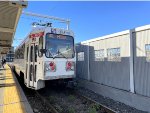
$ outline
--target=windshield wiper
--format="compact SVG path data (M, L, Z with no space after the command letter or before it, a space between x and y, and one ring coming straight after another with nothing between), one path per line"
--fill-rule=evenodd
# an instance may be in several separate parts
M50 56L52 56L53 60L54 58L54 57L50 51L48 50L47 50Z
M59 53L52 57L54 58L59 55L64 56L63 57L67 59L69 58L64 55L62 54L64 53L61 53L58 49L58 52L56 53Z
M67 59L69 58L67 57L62 53L59 51L59 54L66 58Z

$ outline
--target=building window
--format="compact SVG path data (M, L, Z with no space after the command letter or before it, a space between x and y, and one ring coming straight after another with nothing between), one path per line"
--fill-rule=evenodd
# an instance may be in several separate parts
M145 47L146 59L147 62L150 62L150 44L146 44Z
M97 61L104 61L104 49L99 49L101 50L95 50L94 53L94 60Z
M120 48L111 48L107 49L107 55L108 61L120 62L121 60L120 52Z
M84 52L79 52L78 55L78 61L84 61Z

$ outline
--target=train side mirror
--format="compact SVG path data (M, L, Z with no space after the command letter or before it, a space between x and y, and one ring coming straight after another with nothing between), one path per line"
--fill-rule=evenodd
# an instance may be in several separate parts
M46 53L46 49L40 49L41 54L42 53Z

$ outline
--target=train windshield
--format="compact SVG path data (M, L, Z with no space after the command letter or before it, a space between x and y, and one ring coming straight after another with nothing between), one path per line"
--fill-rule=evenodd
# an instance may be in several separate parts
M73 58L74 56L74 40L72 36L63 35L53 34L47 33L46 36L46 47L45 45L46 53L46 57L51 58L49 57L58 58L64 58L62 57L67 58Z

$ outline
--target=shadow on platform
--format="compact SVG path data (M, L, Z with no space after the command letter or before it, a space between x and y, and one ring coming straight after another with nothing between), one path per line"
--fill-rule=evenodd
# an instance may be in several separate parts
M12 77L8 76L0 76L0 79L4 79L2 78L9 79L14 79Z
M11 87L17 85L15 83L11 83L9 84L0 84L0 88L5 87Z
M0 68L0 71L7 70L8 70L10 69Z
M0 77L0 81L1 80L13 79L14 78L8 77Z

